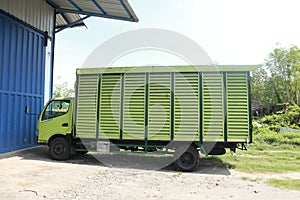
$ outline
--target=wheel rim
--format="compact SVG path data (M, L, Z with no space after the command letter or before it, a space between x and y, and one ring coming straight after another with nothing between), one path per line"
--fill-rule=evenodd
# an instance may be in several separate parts
M54 153L57 155L60 155L64 153L65 149L64 145L60 144L56 144L58 145L55 145L54 149Z
M193 164L194 160L192 154L191 154L187 152L186 152L182 154L180 158L180 161L182 165L187 167L192 165L190 164Z

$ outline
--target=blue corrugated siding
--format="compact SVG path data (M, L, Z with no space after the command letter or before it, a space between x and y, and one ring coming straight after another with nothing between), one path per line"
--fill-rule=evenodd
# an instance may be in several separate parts
M0 153L11 151L31 146L34 144L37 119L37 114L42 110L44 96L45 64L45 48L43 45L43 35L24 25L15 21L1 13L0 14L0 93ZM27 105L29 109L29 114L25 114L25 109Z

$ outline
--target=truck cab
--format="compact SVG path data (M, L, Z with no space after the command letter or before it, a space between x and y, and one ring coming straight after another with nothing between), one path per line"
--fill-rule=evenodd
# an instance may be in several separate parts
M74 98L55 98L50 100L49 100L39 116L38 121L37 138L37 142L41 144L47 144L50 146L52 142L58 138L67 142L67 138L72 136L73 129L73 112ZM57 153L63 150L56 147Z

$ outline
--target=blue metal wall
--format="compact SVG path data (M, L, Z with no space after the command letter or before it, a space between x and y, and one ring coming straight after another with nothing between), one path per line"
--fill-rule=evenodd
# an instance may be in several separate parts
M43 35L29 27L9 17L2 13L0 13L0 115L0 153L11 151L31 146L34 144L37 119L37 114L42 110L44 96L45 64L45 48L43 45ZM26 105L28 108L28 114L25 113Z

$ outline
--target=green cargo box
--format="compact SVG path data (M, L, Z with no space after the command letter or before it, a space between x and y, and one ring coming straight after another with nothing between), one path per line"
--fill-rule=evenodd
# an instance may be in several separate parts
M148 67L137 67L77 69L77 81L75 119L76 129L72 136L83 139L110 140L119 145L125 144L165 144L170 141L187 142L193 141L199 146L207 142L215 142L227 144L252 143L250 93L250 77L249 72L259 66L234 66L178 66L162 67L158 66Z

